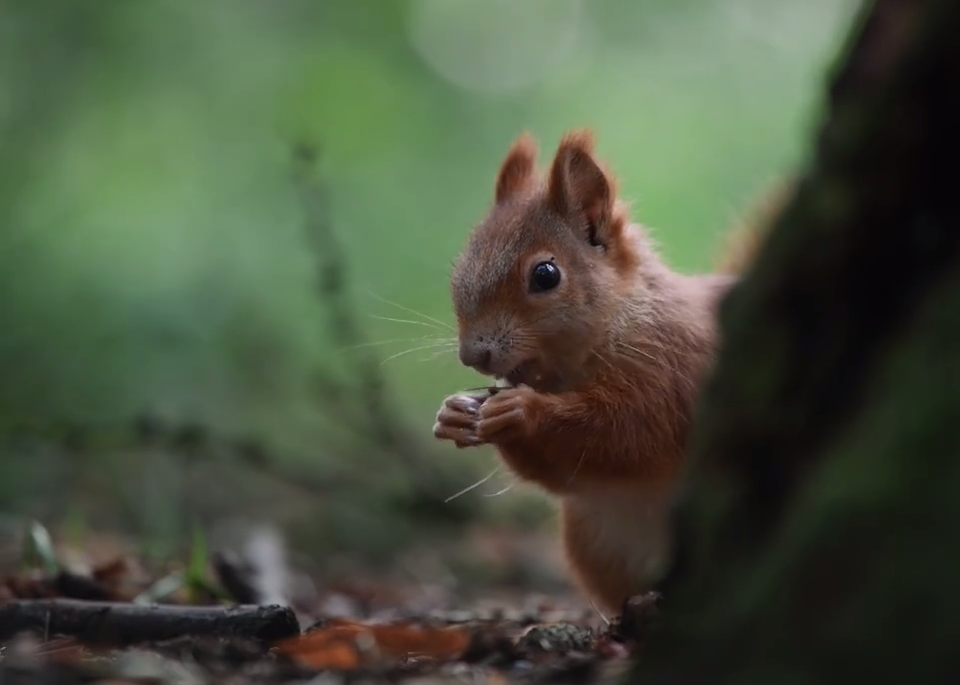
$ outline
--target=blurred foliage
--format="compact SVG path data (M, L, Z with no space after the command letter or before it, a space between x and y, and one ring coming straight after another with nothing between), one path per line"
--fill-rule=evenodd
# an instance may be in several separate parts
M447 289L448 266L491 197L493 172L513 137L527 127L541 138L545 156L565 128L592 125L643 222L653 226L670 260L684 269L708 268L733 214L797 160L826 62L857 4L850 0L739 0L655 2L651 0L410 0L403 2L316 0L1 0L0 19L0 509L50 517L118 515L126 526L164 538L189 535L191 517L255 512L302 524L314 541L345 548L391 549L421 536L421 522L467 515L435 504L493 466L490 452L458 452L429 440L435 407L446 393L478 383L435 338L453 336ZM431 467L411 467L327 410L340 399L318 399L318 373L352 379L355 351L343 350L316 284L318 250L308 242L291 150L301 144L316 146L329 223L343 251L347 293L365 350L384 362L383 402ZM173 425L188 424L253 443L285 463L341 483L324 494L238 466L233 458L209 460L124 441L127 430L143 415ZM462 508L519 502L513 494L491 500L474 492L457 500Z

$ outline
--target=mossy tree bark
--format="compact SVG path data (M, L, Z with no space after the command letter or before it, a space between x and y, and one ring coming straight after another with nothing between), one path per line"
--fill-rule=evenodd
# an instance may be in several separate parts
M665 620L634 669L632 681L647 683L817 683L871 679L944 683L948 673L960 674L960 537L960 141L960 3L956 0L876 0L864 13L832 82L827 115L808 169L749 273L729 296L722 313L723 349L703 396L693 442L693 464L677 517L678 552L665 586Z

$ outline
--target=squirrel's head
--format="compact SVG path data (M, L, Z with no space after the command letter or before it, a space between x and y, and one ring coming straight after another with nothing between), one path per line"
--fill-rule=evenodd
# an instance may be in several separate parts
M545 390L573 386L605 359L603 351L624 321L624 307L636 307L638 288L642 288L643 236L629 226L626 207L616 199L615 179L595 160L591 132L582 129L565 136L544 179L537 173L537 144L528 133L514 143L503 162L496 181L493 207L472 233L455 266L452 279L453 300L459 328L460 361L482 373Z

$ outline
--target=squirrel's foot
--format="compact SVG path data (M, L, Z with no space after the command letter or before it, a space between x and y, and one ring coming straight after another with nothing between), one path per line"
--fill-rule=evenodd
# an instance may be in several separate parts
M433 431L436 438L440 439L451 440L460 448L484 444L477 433L480 409L485 398L466 394L456 394L447 397L436 416L436 421Z
M524 386L503 389L484 402L479 411L479 422L476 429L477 434L484 442L497 443L530 436L535 429L543 397L531 388Z

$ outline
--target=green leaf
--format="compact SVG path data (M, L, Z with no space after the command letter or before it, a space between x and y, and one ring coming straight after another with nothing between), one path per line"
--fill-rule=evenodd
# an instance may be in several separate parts
M144 590L133 599L133 603L138 604L153 604L179 590L184 584L184 577L178 572L173 572L161 578Z
M208 576L208 562L209 556L207 542L201 526L195 524L193 528L192 541L189 560L186 571L185 582L191 601L197 601L204 591L210 584Z
M23 557L24 564L28 567L43 566L48 573L54 574L59 572L60 565L55 552L51 536L45 527L39 521L31 521L27 535L24 541L25 547Z

